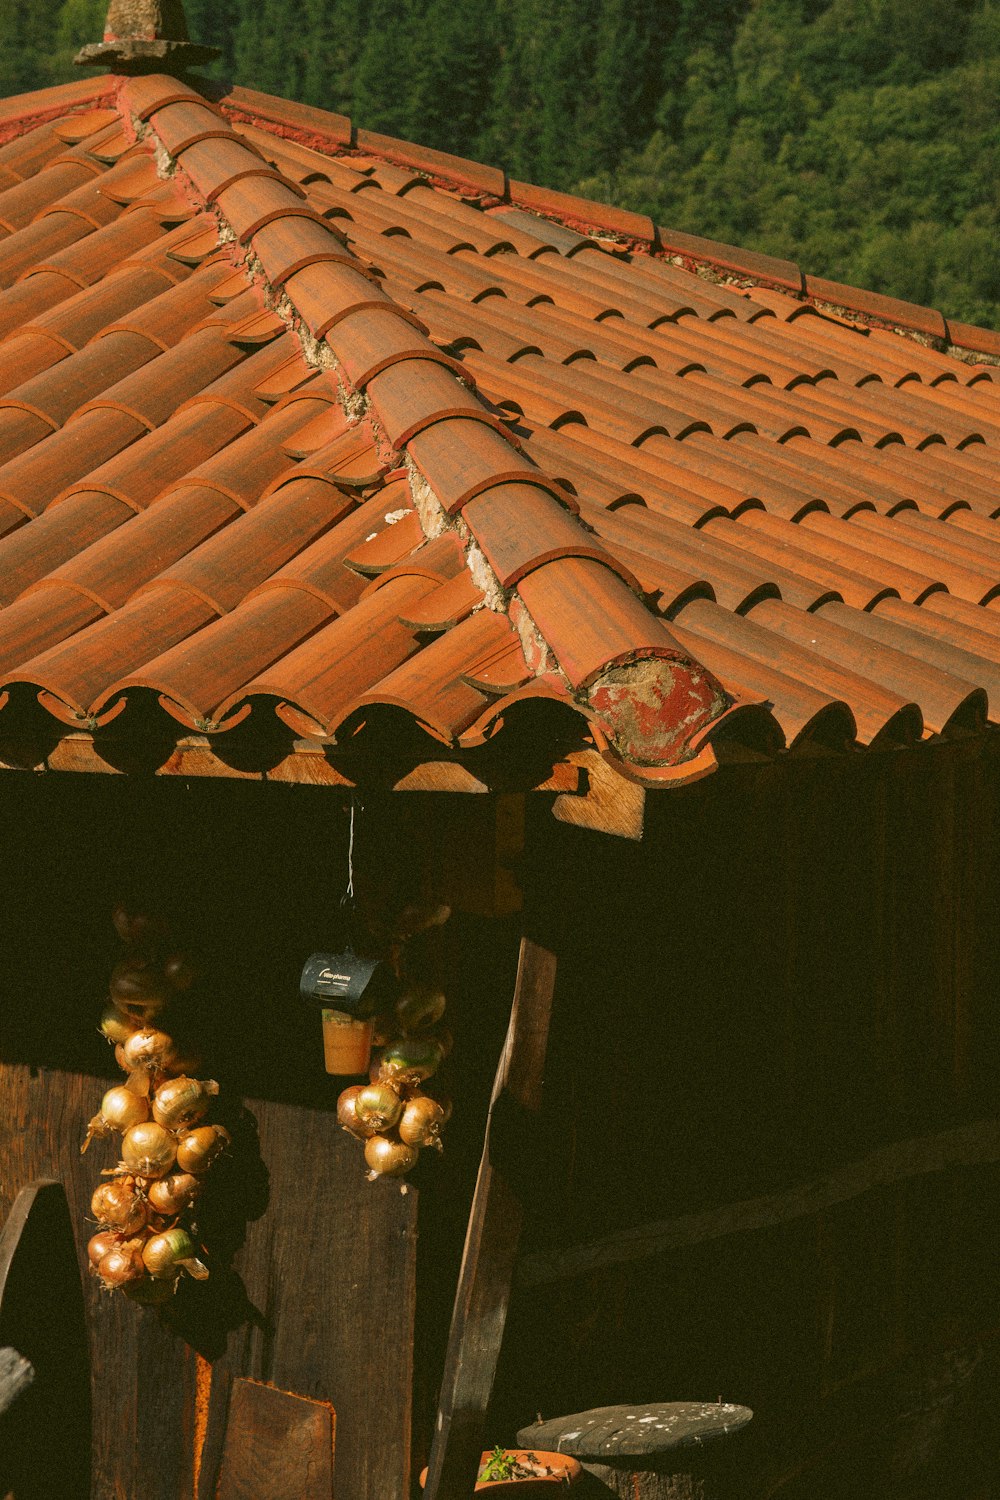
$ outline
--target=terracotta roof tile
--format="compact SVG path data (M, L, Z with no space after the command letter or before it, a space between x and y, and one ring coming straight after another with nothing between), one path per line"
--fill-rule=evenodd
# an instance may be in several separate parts
M241 726L241 756L258 735L262 765L279 736L317 736L345 757L463 754L493 737L554 733L552 717L645 775L690 759L722 723L730 746L770 713L767 744L895 745L979 727L1000 697L1000 543L996 484L1000 385L992 365L956 359L954 346L995 356L995 337L921 309L812 278L790 263L662 229L641 216L505 179L505 173L362 131L340 118L235 88L216 106L188 84L153 74L128 79L113 107L108 84L45 92L38 105L0 106L0 277L0 733L41 708L63 724L168 724L213 736Z

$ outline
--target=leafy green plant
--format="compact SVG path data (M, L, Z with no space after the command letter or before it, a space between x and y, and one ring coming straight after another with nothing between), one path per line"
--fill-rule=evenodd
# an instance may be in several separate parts
M479 1478L486 1481L506 1481L515 1477L518 1466L517 1461L513 1456L500 1446L496 1446L492 1451L487 1461L480 1471Z

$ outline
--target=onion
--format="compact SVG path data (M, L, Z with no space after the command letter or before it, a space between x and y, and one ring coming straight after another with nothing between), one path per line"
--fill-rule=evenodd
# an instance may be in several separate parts
M167 981L175 991L185 991L191 987L196 976L195 971L185 955L181 953L174 953L168 957L164 965L164 975Z
M212 1163L230 1142L229 1132L219 1125L208 1125L199 1127L183 1135L177 1147L177 1166L183 1172L198 1175L208 1170Z
M342 1128L357 1138L363 1140L377 1133L375 1129L362 1121L356 1112L356 1102L358 1095L363 1091L364 1085L354 1085L341 1092L337 1104L337 1119Z
M214 1080L200 1081L182 1074L161 1084L153 1098L152 1112L154 1120L169 1129L179 1129L190 1126L203 1117L209 1108L210 1099L219 1093L219 1086Z
M139 1027L140 1023L134 1018L124 1015L113 1004L109 1004L103 1012L100 1027L101 1032L109 1042L116 1045L125 1042Z
M164 1032L150 1028L143 1028L130 1036L122 1045L123 1060L130 1073L129 1086L137 1092L148 1094L151 1076L160 1072L173 1070L177 1056L176 1049L172 1039Z
M123 942L132 945L147 946L158 939L162 940L167 935L167 925L163 919L154 917L143 911L134 909L124 902L119 902L112 911L112 922L118 935Z
M122 1159L129 1171L143 1178L160 1178L170 1171L176 1157L176 1145L174 1139L164 1127L153 1120L132 1126L125 1134L122 1144Z
M131 1185L120 1179L100 1184L91 1198L91 1210L98 1221L126 1235L135 1233L143 1227L147 1218L147 1207Z
M97 1268L99 1277L109 1287L118 1287L142 1278L145 1273L142 1249L136 1241L113 1247L102 1259Z
M433 1146L441 1151L440 1128L444 1121L444 1110L436 1100L424 1095L416 1095L406 1103L399 1125L399 1134L402 1141L410 1146L419 1147Z
M445 994L434 986L413 983L396 1001L395 1014L403 1031L407 1033L423 1030L436 1024L443 1016L446 1004Z
M451 1098L447 1095L443 1094L438 1094L433 1097L441 1108L443 1112L442 1124L446 1124L451 1118L453 1111L453 1106Z
M110 985L110 997L113 1003L127 1015L132 1016L145 1023L151 1022L171 999L172 990L162 972L151 964L142 959L120 960L113 970Z
M90 1120L86 1137L81 1149L81 1155L85 1152L94 1137L102 1137L116 1130L123 1131L150 1118L148 1101L121 1084L108 1090L103 1097L100 1111Z
M371 1127L373 1134L392 1128L398 1123L403 1111L403 1104L396 1090L388 1082L374 1082L360 1088L354 1103L355 1112L359 1120L364 1124Z
M151 1183L147 1192L148 1200L156 1213L172 1218L189 1208L201 1191L202 1183L198 1178L189 1173L180 1172L171 1174Z
M381 1135L374 1135L365 1144L365 1160L370 1169L369 1176L373 1179L380 1176L401 1176L411 1169L417 1160L417 1150L403 1142Z
M99 1263L109 1251L119 1246L122 1242L120 1235L113 1230L103 1230L91 1237L87 1245L88 1257L92 1268L96 1270Z
M402 1037L385 1048L382 1058L380 1076L384 1080L398 1080L404 1083L417 1083L433 1075L443 1059L443 1047L434 1037Z
M154 1278L174 1278L182 1267L198 1280L205 1280L208 1276L208 1270L197 1257L195 1244L185 1230L173 1228L148 1240L142 1252L142 1259L146 1269Z

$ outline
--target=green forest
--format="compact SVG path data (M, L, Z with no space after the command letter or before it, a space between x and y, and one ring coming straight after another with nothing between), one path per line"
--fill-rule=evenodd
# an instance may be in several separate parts
M357 124L506 167L514 176L648 212L665 225L794 258L806 270L938 307L955 318L1000 325L998 230L998 139L1000 132L1000 3L996 0L186 0L191 35L223 49L217 75L351 116ZM73 76L73 51L101 34L106 0L0 0L0 95L24 91Z

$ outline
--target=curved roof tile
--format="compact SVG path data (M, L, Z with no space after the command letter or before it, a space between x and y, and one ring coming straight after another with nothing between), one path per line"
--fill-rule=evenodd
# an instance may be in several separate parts
M1000 398L996 337L899 302L814 279L788 263L655 227L641 216L508 180L500 172L352 128L340 118L235 88L215 100L186 83L154 74L68 86L0 105L0 721L43 710L62 724L148 725L149 702L178 733L309 736L345 754L370 752L410 721L435 756L528 730L561 754L567 721L641 779L737 744L899 745L979 728L1000 699L1000 537L996 491Z

